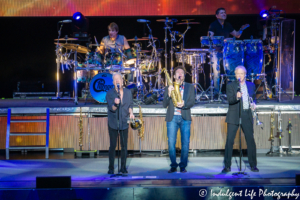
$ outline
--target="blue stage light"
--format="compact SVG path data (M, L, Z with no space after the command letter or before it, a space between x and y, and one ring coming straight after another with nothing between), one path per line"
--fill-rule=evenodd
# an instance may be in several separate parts
M73 19L77 20L81 20L83 16L82 14L83 13L77 12L73 14Z
M269 15L269 11L267 10L263 10L260 12L260 16L263 18L267 18Z

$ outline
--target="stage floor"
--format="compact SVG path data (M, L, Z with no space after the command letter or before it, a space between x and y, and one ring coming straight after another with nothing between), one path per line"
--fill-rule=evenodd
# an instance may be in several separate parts
M278 156L265 156L265 154L258 155L258 167L260 171L255 173L251 171L247 158L243 158L242 164L242 168L249 174L245 176L234 176L230 173L221 173L222 168L223 156L190 156L187 169L188 173L168 173L170 162L168 156L158 157L128 157L127 161L128 177L112 178L107 174L108 168L108 160L107 156L100 156L93 158L82 158L72 159L74 153L66 153L60 157L69 159L51 159L58 157L50 154L50 159L31 159L7 160L0 160L1 171L0 172L0 188L35 188L37 184L35 180L37 176L71 176L72 182L72 187L76 188L87 187L149 187L153 186L157 187L176 186L244 186L248 185L291 186L295 185L295 176L300 173L300 154ZM236 172L238 169L239 157L233 157L232 162L232 172ZM117 159L114 165L117 166ZM41 158L43 156L37 156L37 158ZM117 167L114 171L117 172Z

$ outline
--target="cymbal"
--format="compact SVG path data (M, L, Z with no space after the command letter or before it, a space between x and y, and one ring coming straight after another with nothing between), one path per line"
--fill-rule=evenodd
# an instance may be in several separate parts
M144 39L149 39L149 37L141 37ZM157 37L153 37L153 39L157 40L158 38Z
M67 49L69 50L73 50L78 52L79 53L86 53L92 51L90 50L86 47L80 45L67 43L65 44L62 45L62 46Z
M163 19L159 19L155 21L160 22L176 22L179 20L175 19L167 19L169 20Z
M177 25L181 25L194 24L200 24L200 22L182 22L180 23L175 24Z
M188 21L186 22L191 21L195 19L193 19L184 19L180 21Z
M59 41L57 40L62 41L74 41L79 39L77 38L60 38L58 39L54 39L54 41Z
M144 38L138 38L134 39L136 38L131 39L127 39L127 41L141 41L148 40L148 37Z

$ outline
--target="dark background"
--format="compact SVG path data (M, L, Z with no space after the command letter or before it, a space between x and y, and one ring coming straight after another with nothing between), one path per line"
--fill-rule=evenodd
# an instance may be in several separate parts
M17 82L22 81L39 81L44 84L44 91L56 91L56 60L54 40L58 37L57 28L57 22L66 19L70 19L73 17L0 17L1 30L0 34L1 38L0 81L1 86L0 93L0 98L11 98L14 90L17 90ZM166 18L161 16L153 17L142 17L88 17L89 21L89 33L92 39L95 35L100 43L102 37L107 35L107 27L109 23L116 22L119 26L119 34L125 35L127 39L138 37L148 36L149 31L144 23L138 23L136 19L147 19L151 21L150 27L152 28L153 36L158 38L160 42L160 47L164 48L164 24L155 20ZM191 25L191 29L187 33L185 39L185 48L201 48L200 41L200 36L206 36L209 24L215 20L215 16L171 16L179 20L189 18L195 19L194 21L202 23L199 25ZM254 39L261 38L262 24L258 15L229 15L226 20L231 23L236 31L244 24L250 24L250 27L246 29L240 39L249 39L252 35ZM295 82L295 90L296 94L300 94L300 77L298 67L300 61L299 54L300 50L298 33L300 33L300 27L297 23L300 18L300 14L288 14L285 18L296 19ZM66 71L61 77L61 91L72 91L71 71ZM63 26L62 33L62 37L66 35L71 36L72 32L70 23ZM184 32L186 25L176 25L175 23L173 30ZM170 38L168 35L168 50L170 50ZM208 80L209 71L206 68L206 79ZM143 42L143 49L146 49L147 43ZM161 60L164 68L164 59ZM199 79L203 79L202 74Z

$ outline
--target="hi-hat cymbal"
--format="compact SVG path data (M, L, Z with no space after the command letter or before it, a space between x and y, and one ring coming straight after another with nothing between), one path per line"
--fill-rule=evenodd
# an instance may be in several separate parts
M69 50L73 50L78 52L79 53L86 53L92 51L90 50L86 47L76 44L73 44L67 43L65 44L61 45L65 48Z
M144 53L148 53L152 51L148 50L140 50L140 52Z
M188 21L186 22L191 21L195 19L193 19L183 19L180 21Z
M149 41L149 37L141 37L144 39L148 39ZM157 40L158 38L157 37L153 37L153 39Z
M175 22L175 23L179 20L175 19L167 19L169 20L165 19L159 19L155 21L160 22Z
M178 25L182 25L195 24L200 24L200 22L182 22L180 23L175 24Z
M54 39L54 41L59 41L57 40L62 41L75 41L79 39L77 38L60 38L58 39Z
M148 37L144 38L139 38L127 39L127 41L143 41L148 40Z

